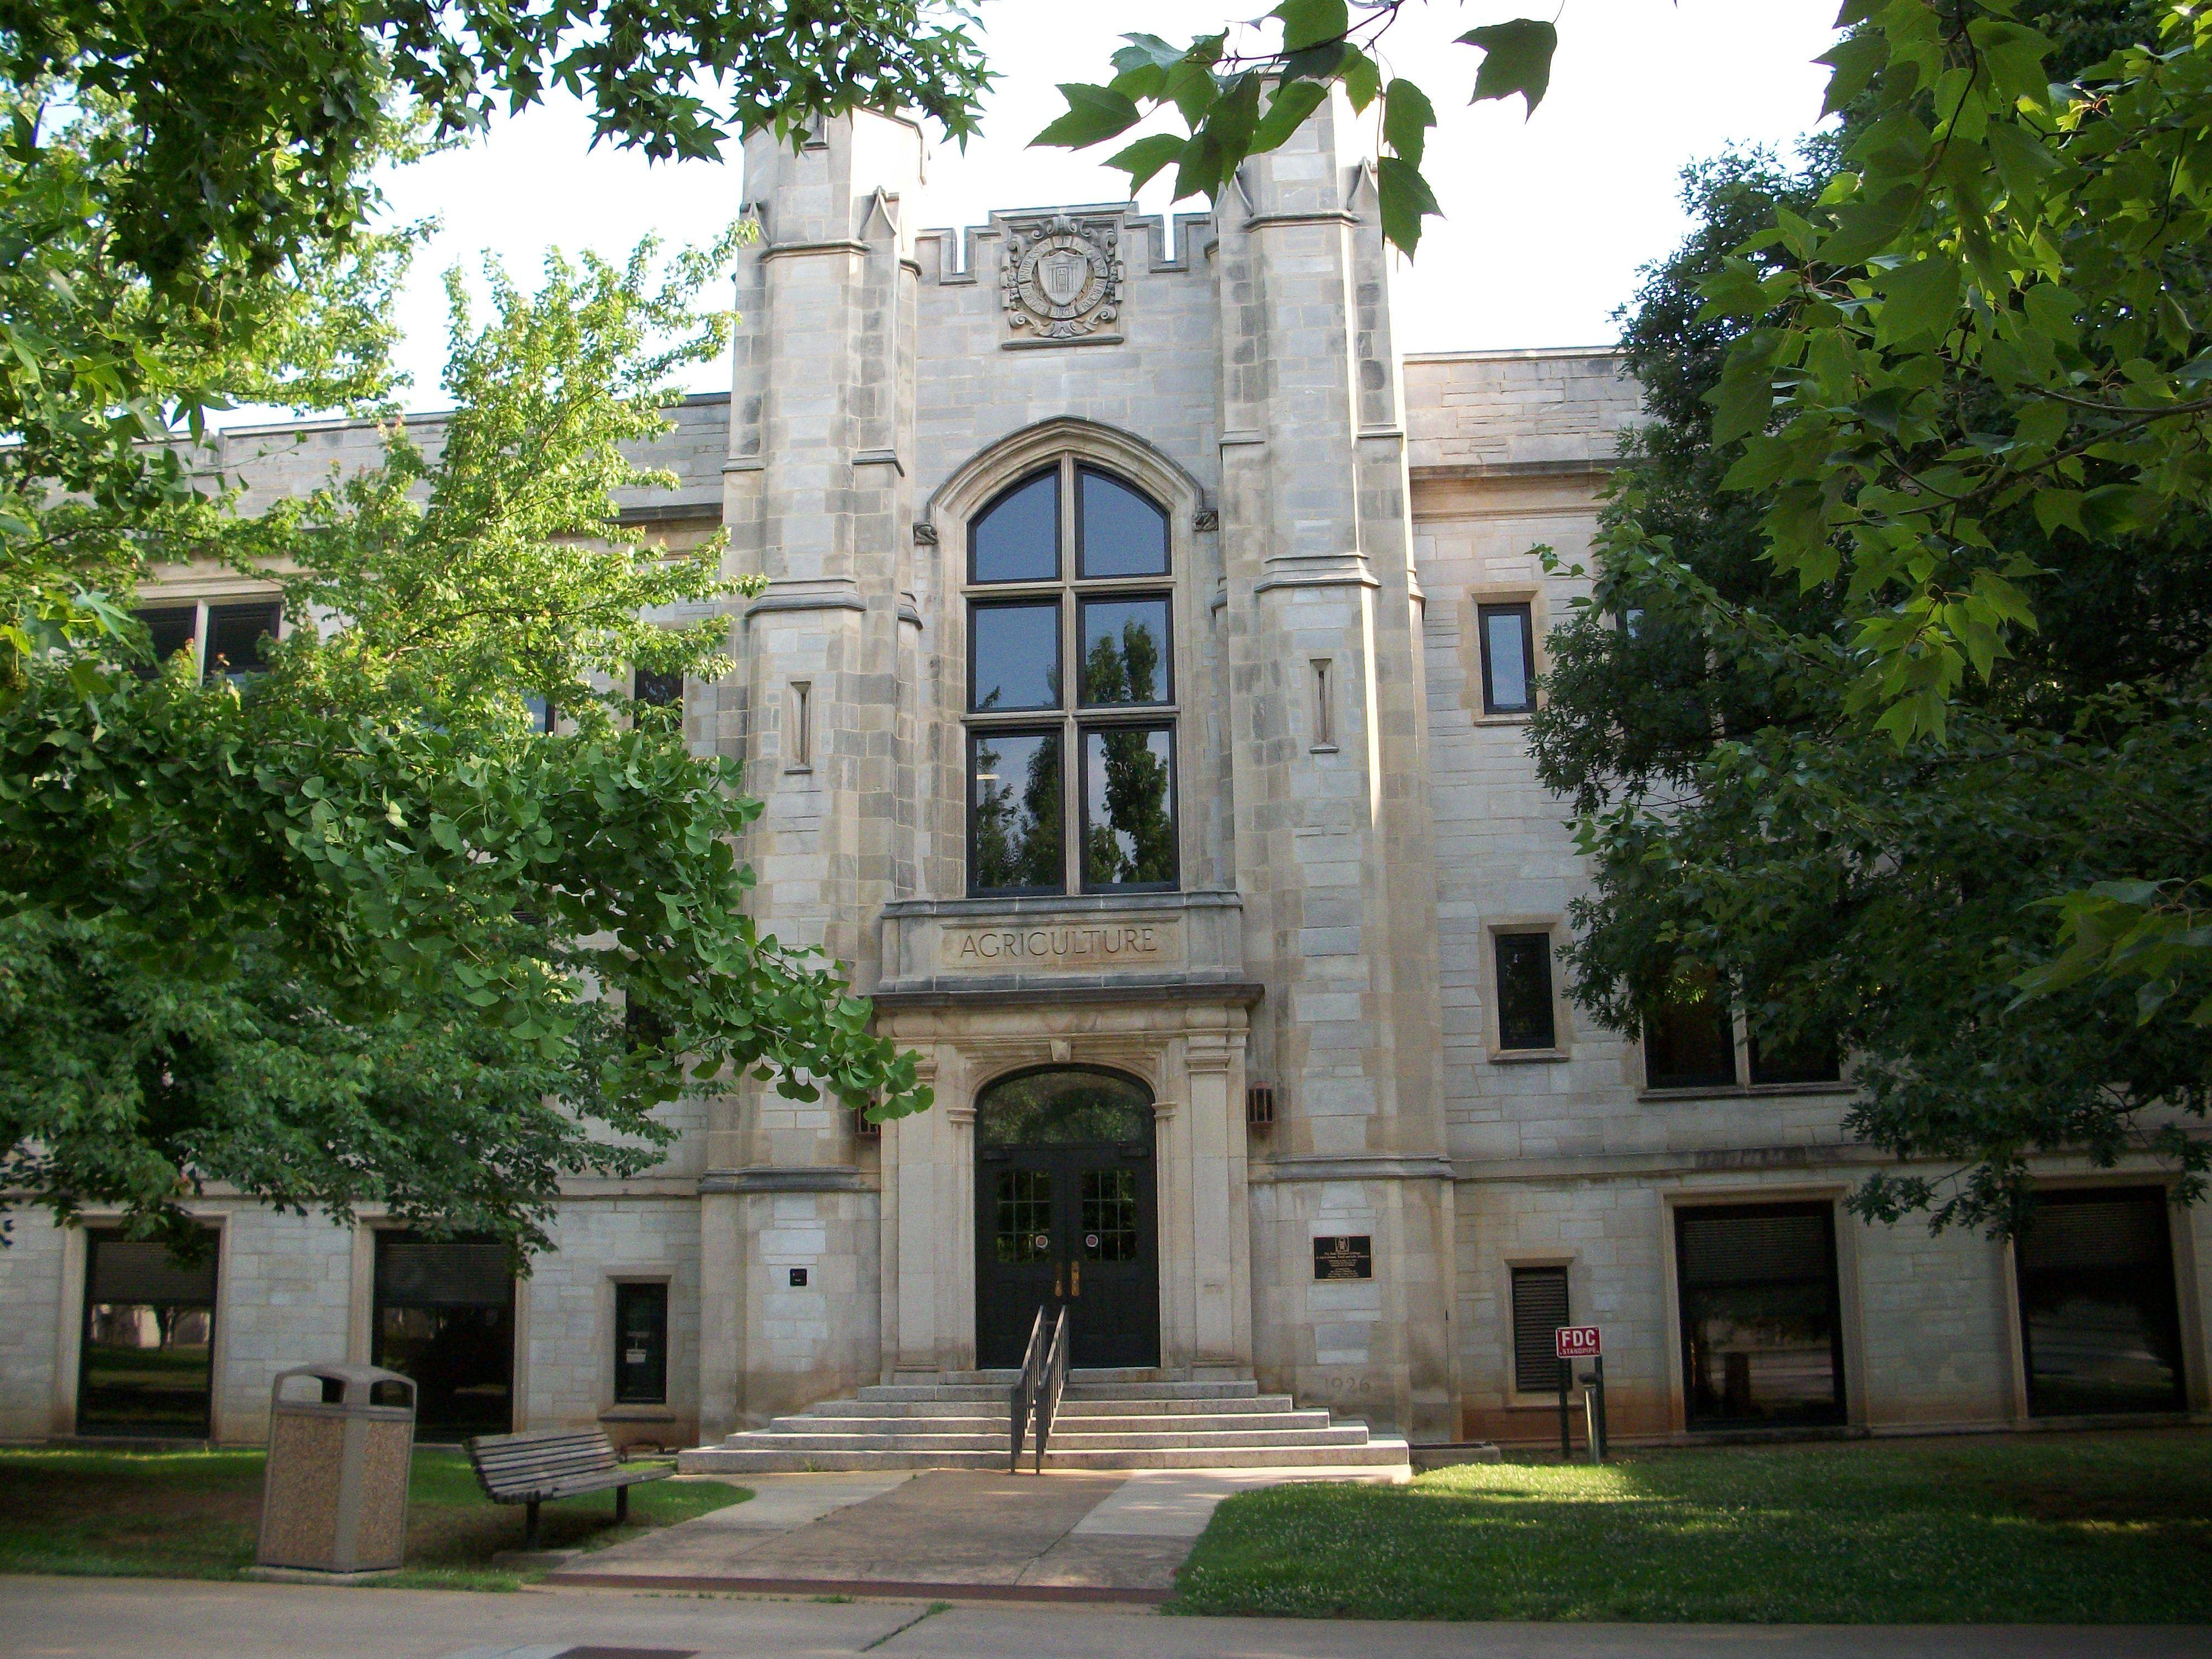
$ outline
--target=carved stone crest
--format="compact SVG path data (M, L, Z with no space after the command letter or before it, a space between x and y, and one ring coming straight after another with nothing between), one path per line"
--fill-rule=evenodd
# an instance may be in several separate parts
M1119 339L1120 334L1110 327L1119 316L1127 269L1118 252L1118 230L1111 220L1083 220L1064 214L1009 224L1001 276L1002 301L1013 345Z

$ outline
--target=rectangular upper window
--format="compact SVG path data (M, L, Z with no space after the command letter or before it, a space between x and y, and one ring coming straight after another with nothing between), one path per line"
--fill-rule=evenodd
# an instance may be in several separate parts
M197 605L150 608L136 612L137 619L148 630L151 648L151 659L134 665L142 677L150 678L179 651L188 651L193 647L198 620Z
M614 1400L617 1405L665 1405L667 1393L668 1286L664 1283L621 1283L616 1286L616 1333Z
M1748 1046L1749 1081L1753 1085L1833 1083L1840 1080L1840 1060L1834 1043L1814 1036L1802 1036L1787 1039L1764 1038L1755 1030L1750 1036Z
M1738 1082L1732 1016L1727 999L1711 990L1691 1000L1670 1000L1645 1012L1642 1030L1647 1088L1660 1089L1733 1086Z
M1534 681L1535 677L1531 607L1524 604L1484 605L1479 607L1485 714L1493 714L1530 712L1534 708Z
M1501 1050L1550 1050L1557 1048L1551 963L1551 941L1547 932L1503 933L1494 936L1498 1039Z
M634 673L633 695L635 701L650 707L682 708L684 679L681 673L663 672L640 669Z
M280 601L272 599L209 606L206 672L210 678L226 673L234 680L266 671L265 644L279 634L282 610Z
M1555 1392L1559 1385L1559 1363L1556 1358L1554 1332L1570 1322L1568 1272L1565 1267L1514 1268L1511 1275L1515 1389L1522 1393Z

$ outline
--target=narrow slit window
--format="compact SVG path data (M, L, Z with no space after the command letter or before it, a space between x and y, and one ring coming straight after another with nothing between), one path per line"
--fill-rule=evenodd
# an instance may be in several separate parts
M1333 665L1327 659L1315 659L1312 664L1314 692L1314 719L1315 746L1325 748L1336 746L1336 734L1331 670Z
M1479 609L1485 713L1491 714L1525 713L1534 709L1534 682L1535 676L1531 609L1528 604L1481 605Z
M616 1285L615 1403L621 1405L665 1405L667 1396L668 1286L664 1283L624 1283Z
M795 769L811 768L812 742L811 708L811 682L793 681L791 685L791 747L789 766Z

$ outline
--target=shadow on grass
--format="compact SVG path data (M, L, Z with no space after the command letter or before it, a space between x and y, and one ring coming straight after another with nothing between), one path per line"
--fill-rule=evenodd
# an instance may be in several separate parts
M1603 1468L1514 1463L1440 1470L1402 1488L1292 1484L1224 1502L1182 1571L1171 1612L1323 1617L1825 1622L2192 1622L2212 1619L2212 1435L2180 1431L1637 1452Z
M259 1451L153 1451L0 1449L0 1572L234 1578L253 1562L265 1455ZM531 1576L500 1570L490 1560L496 1552L520 1547L525 1522L521 1506L495 1506L483 1498L464 1455L453 1451L417 1450L410 1480L406 1571L380 1583L401 1587L512 1589ZM542 1511L541 1538L545 1548L599 1548L750 1498L746 1489L708 1481L663 1481L631 1487L629 1527L613 1525L611 1492L546 1504Z

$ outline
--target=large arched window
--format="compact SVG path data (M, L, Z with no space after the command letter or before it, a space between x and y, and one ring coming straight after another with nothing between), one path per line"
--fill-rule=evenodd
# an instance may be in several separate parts
M969 890L978 895L1164 890L1177 885L1174 665L1169 515L1128 483L1066 456L1003 490L970 521L968 536Z

